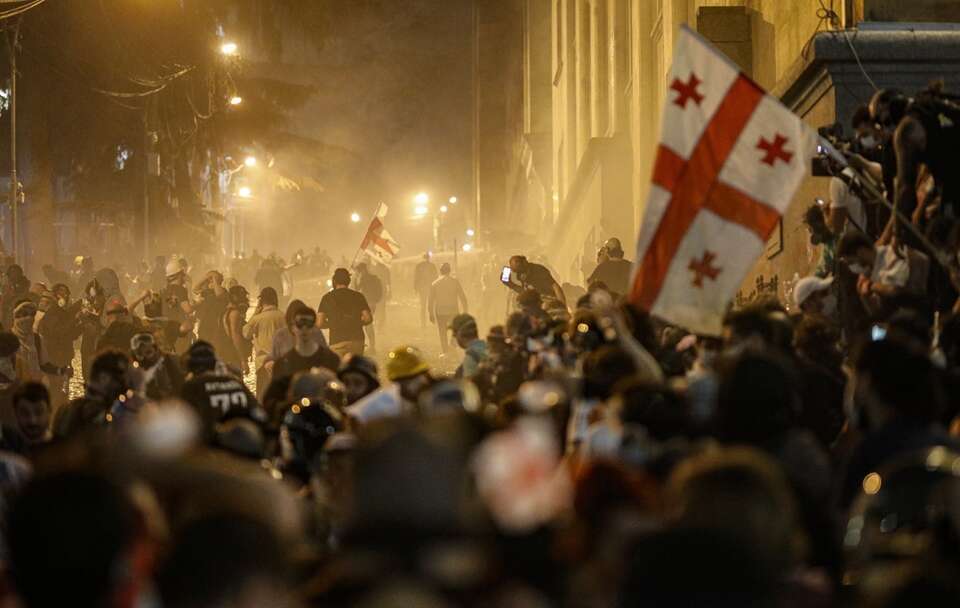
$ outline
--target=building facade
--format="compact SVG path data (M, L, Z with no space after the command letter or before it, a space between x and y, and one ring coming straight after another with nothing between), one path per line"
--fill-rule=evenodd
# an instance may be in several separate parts
M714 43L745 72L814 127L847 122L857 106L870 100L874 85L916 91L935 78L944 78L949 89L960 91L960 30L951 22L960 22L960 3L938 0L513 0L478 1L477 22L483 24L476 41L475 193L479 225L489 234L522 232L529 249L540 249L562 278L578 284L593 266L597 249L608 237L618 237L631 252L647 196L676 34L680 27L690 27ZM827 179L810 177L802 186L754 272L745 281L740 300L772 294L787 299L794 276L807 274L820 253L810 246L799 217L815 197L827 198ZM510 89L520 83L523 98L509 99ZM492 90L508 97L491 105ZM487 44L496 39L496 53Z

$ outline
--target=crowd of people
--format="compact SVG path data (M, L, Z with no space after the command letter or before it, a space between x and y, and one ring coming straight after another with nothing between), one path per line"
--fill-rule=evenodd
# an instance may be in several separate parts
M331 269L330 289L314 307L260 284L255 305L238 280L215 270L198 277L182 257L158 261L150 287L125 295L114 272L83 264L62 282L30 283L20 267L11 264L0 292L0 594L9 606L946 606L960 600L960 316L957 316L953 268L937 267L942 251L923 251L930 242L951 252L953 176L930 159L945 138L921 96L895 111L888 91L857 115L851 153L888 185L889 202L898 211L912 211L902 180L910 157L926 165L916 176L932 183L908 218L925 238L903 230L895 216L838 176L830 199L806 214L824 259L816 275L799 280L789 304L763 300L727 314L722 336L694 335L631 306L629 261L618 238L604 244L583 290L561 285L548 267L520 255L510 257L499 278L515 306L502 323L481 329L453 269L427 259L415 270L413 290L420 296L420 323L436 325L445 359L458 357L455 374L445 374L420 349L408 344L388 350L380 365L371 355L386 286L364 265ZM927 149L910 151L907 131L912 119L924 127ZM69 400L69 377L82 372L84 395Z

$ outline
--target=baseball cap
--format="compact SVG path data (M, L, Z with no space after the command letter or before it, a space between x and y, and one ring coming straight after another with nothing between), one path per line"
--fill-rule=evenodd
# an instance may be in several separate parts
M802 307L803 303L814 293L827 289L833 284L833 277L821 278L813 276L801 278L794 287L794 301L797 307Z

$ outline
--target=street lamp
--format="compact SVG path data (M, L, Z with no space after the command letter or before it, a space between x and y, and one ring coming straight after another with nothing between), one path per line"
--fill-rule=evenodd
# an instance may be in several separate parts
M446 214L449 210L448 206L444 205L440 207L440 212L444 214Z
M242 96L236 95L232 97L231 97L229 101L230 105L235 106L242 104L243 100Z
M448 202L453 205L456 205L458 202L458 198L455 196L451 196Z
M474 237L475 235L475 230L471 228L469 229L467 229L466 233L468 237Z
M361 217L359 213L355 212L351 214L350 218L352 223L358 223L361 221Z
M471 243L465 243L462 247L463 252L467 252L467 253L471 251L473 247Z
M253 194L251 188L247 186L241 186L237 191L237 195L241 198L248 199L252 198Z
M429 201L429 196L426 192L421 192L416 194L414 198L414 202L422 206L426 206Z
M256 167L258 162L256 157L254 156L247 156L244 161L245 166L251 168Z
M234 42L230 41L222 44L220 48L222 54L229 56L236 55L238 51L238 45Z
M429 211L428 207L424 205L417 205L414 210L414 214L418 217L422 217L427 215Z

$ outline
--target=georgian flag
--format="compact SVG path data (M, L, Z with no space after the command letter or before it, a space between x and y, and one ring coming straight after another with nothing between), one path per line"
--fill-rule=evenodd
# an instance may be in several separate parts
M360 245L360 252L366 254L388 266L400 251L399 245L384 227L383 220L387 215L388 207L381 202Z
M816 133L774 98L738 70L736 66L700 36L685 27L680 32L670 75L661 136L650 192L638 240L635 272L629 300L655 315L698 333L719 335L726 308L764 247L807 171L816 148Z

